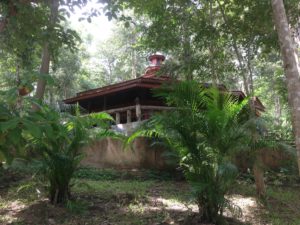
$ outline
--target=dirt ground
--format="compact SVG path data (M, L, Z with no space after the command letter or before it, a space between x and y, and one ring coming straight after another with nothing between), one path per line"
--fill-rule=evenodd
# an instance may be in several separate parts
M29 179L19 181L13 180L0 187L0 224L53 225L59 224L63 225L86 225L90 224L109 225L122 225L141 224L158 225L179 224L186 225L201 224L197 215L197 208L191 199L191 191L187 183L183 181L173 181L116 179L109 181L82 179L77 179L73 189L73 199L64 207L51 205L48 201L45 194L45 189L39 184L33 182ZM300 225L300 188L275 187L269 186L267 200L261 202L255 198L255 192L253 184L247 184L239 183L228 197L237 208L241 209L242 214L233 214L228 211L225 212L226 220L227 224L252 224L259 225L270 224L275 225L283 224Z

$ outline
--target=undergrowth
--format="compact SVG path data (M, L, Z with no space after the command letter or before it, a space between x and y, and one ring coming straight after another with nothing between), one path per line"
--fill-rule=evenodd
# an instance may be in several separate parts
M173 172L157 170L126 170L104 169L100 169L88 167L81 167L75 172L74 177L74 178L81 179L87 179L96 181L100 181L123 180L138 180L140 181L149 180L166 181L182 179L178 172Z

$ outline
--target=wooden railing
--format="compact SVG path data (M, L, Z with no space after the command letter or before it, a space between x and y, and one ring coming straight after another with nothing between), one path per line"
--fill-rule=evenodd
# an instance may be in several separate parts
M146 112L149 113L146 115L150 115L148 114L155 111L163 111L173 109L173 107L163 106L153 106L136 104L135 106L131 106L119 108L112 109L104 111L102 111L112 115L113 116L115 116L115 120L116 124L120 124L121 122L121 114L122 112L126 112L127 117L126 119L126 123L134 122L132 120L132 114L133 116L135 112L135 117L137 121L141 121Z

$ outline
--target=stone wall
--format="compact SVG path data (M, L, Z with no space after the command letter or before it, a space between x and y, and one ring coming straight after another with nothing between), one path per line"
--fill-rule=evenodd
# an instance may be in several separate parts
M279 150L267 149L268 148L261 150L260 155L261 158L264 166L269 169L277 169L285 165L286 164L291 164L296 162L294 156L288 154L282 150L282 151ZM248 168L252 169L252 161L254 161L250 158L254 156L252 156L247 155L243 151L236 156L235 163L240 170L244 172L246 172Z
M124 149L123 143L119 140L108 138L95 142L88 147L84 148L85 155L86 155L81 164L85 166L90 166L98 168L106 168L129 169L140 169L144 168L153 169L173 169L176 167L169 164L167 159L165 156L165 151L162 147L152 146L150 140L145 138L137 138L130 148ZM270 168L275 169L281 167L283 163L287 160L292 163L292 157L287 155L283 152L266 149L261 155L264 165ZM251 159L247 157L247 155L241 153L236 158L236 164L240 170L245 172L248 168L252 168Z
M84 149L86 156L81 163L85 166L92 166L98 168L134 169L135 168L139 169L143 168L158 169L173 169L176 167L173 163L173 166L169 164L169 160L164 156L166 151L161 147L151 145L151 140L144 138L138 138L135 140L130 148L124 149L123 143L119 140L108 138L95 142ZM281 167L284 162L288 160L292 163L292 157L280 151L276 151L268 149L265 149L261 154L264 165L273 169ZM130 135L142 122L131 122L133 123L121 124L111 127L113 129L126 135ZM236 158L235 163L241 171L245 171L249 168L252 168L251 162L251 158L243 153L238 154Z
M88 147L84 148L85 155L86 155L82 162L82 165L87 166L92 166L98 168L110 168L127 169L140 168L163 169L169 167L163 157L163 149L158 147L151 147L151 144L149 140L145 138L137 138L129 148L124 149L123 143L119 140L109 138L105 138L105 139L95 142Z

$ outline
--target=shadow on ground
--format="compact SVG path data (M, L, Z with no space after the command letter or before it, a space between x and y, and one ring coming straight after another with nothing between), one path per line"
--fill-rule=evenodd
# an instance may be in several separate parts
M0 216L9 215L13 220L5 224L48 225L60 224L69 225L87 225L91 224L102 225L132 225L136 224L163 225L175 224L182 225L189 225L200 224L211 225L206 223L201 223L197 214L192 208L188 208L174 203L174 205L167 204L159 199L153 201L153 196L149 197L142 197L138 199L133 194L125 193L120 193L109 196L85 195L82 194L75 196L73 206L63 207L50 205L47 199L38 200L29 205L16 202L10 205L7 209L0 211ZM245 225L248 223L243 223L231 218L226 218L227 224L238 225Z

